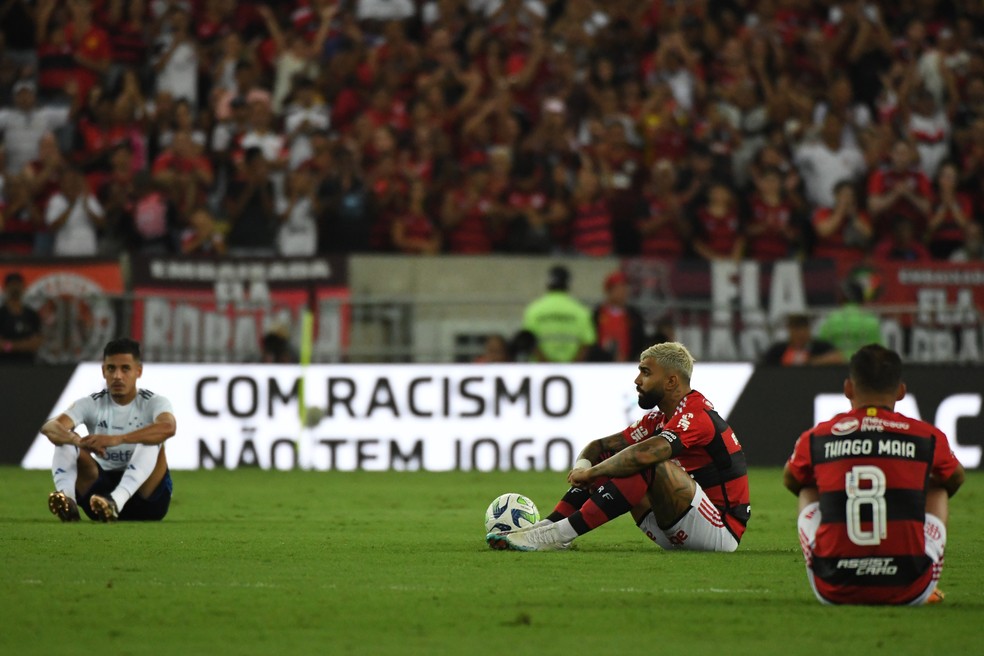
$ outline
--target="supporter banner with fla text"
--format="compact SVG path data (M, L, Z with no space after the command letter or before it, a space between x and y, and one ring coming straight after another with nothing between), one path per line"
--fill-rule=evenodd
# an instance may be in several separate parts
M840 264L840 279L853 279L866 300L874 310L888 310L882 325L888 344L907 355L910 361L931 363L941 361L984 362L984 313L984 263L918 262L869 262L861 265ZM908 312L896 315L889 309L898 306L913 308Z
M636 372L631 364L548 365L313 365L304 371L293 365L202 365L148 364L140 385L172 400L180 429L167 444L168 461L174 469L233 469L247 465L275 469L356 470L566 470L587 441L617 432L642 417L632 381ZM798 435L816 423L850 407L842 392L844 368L754 368L749 364L701 364L695 369L694 384L732 424L752 465L782 465ZM897 408L907 415L936 423L950 437L958 457L969 469L980 466L984 429L980 368L913 367L907 373L910 393ZM73 401L102 387L98 363L81 364L51 407L49 417L67 408ZM50 467L52 446L38 435L21 463L26 468ZM310 421L302 428L298 406L302 383Z
M717 361L757 360L777 336L775 331L788 313L822 313L844 301L844 284L850 279L874 310L883 315L882 330L887 345L900 352L907 361L926 363L946 361L984 363L984 264L879 262L860 265L835 264L832 260L782 261L771 263L748 261L664 261L639 258L622 261L634 292L633 301L650 313L653 321L667 314L675 320L677 339L687 344L698 359Z
M260 340L270 330L287 331L294 346L300 345L301 311L311 309L314 314L314 359L333 360L340 357L348 343L348 314L347 261L343 258L244 259L223 260L152 257L135 261L133 267L134 305L133 336L142 342L147 358L158 361L254 361L258 359Z

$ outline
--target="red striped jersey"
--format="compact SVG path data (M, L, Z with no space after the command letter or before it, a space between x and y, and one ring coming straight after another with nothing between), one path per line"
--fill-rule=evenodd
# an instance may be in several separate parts
M884 167L873 172L868 179L867 193L869 197L887 194L900 184L915 192L922 197L932 200L934 196L932 186L928 178L919 170L899 171L889 167ZM907 198L903 197L895 201L891 207L883 211L876 220L876 237L890 232L891 225L901 217L909 218L913 223L917 235L921 235L925 227L927 219Z
M945 435L932 425L882 407L867 407L840 414L800 435L788 464L788 470L803 486L816 486L820 496L821 523L817 531L812 565L817 591L832 603L906 604L923 592L932 578L932 562L925 552L925 519L926 485L931 473L940 480L947 480L959 466Z
M646 195L646 215L637 222L641 234L641 255L662 257L674 259L684 255L686 236L682 233L681 224L675 217L667 202L653 195ZM651 232L645 231L645 225L651 222L657 222L664 218L668 218L661 226Z
M955 219L953 210L947 206L943 221L932 230L929 235L930 242L947 242L962 243L964 239L964 230L960 224ZM961 211L965 217L974 217L972 201L969 195L961 192L956 193L956 202L959 206ZM938 209L939 203L934 210L934 212Z
M846 233L854 228L849 227L850 218L846 218L838 230L825 237L818 235L813 252L813 258L825 258L851 260L863 257L865 250L862 245L847 245L845 238ZM834 212L833 208L819 207L814 211L811 220L814 230L817 231L817 226L827 221ZM866 226L871 227L871 222L866 212L860 211L857 219Z
M702 207L697 210L696 216L698 231L708 248L717 254L726 256L731 254L735 242L740 235L740 219L738 213L732 209L721 215L712 214L706 207Z
M492 252L495 239L495 227L492 219L489 215L493 208L493 199L489 197L481 197L476 200L470 200L468 194L462 189L455 189L450 192L456 205L460 208L465 208L464 215L456 225L447 230L448 251L455 254L486 254Z
M740 540L750 515L749 494L746 459L738 438L728 424L714 409L714 405L698 391L692 390L679 403L672 415L668 417L657 408L622 431L624 438L629 445L655 437L666 439L672 447L674 461L684 468L704 490L707 496L719 510L730 532Z
M753 227L762 227L763 231L748 237L746 256L759 261L771 261L787 257L791 252L793 243L785 232L792 222L792 209L788 202L782 200L776 205L770 205L757 196L752 201L748 227L750 232Z
M613 251L612 216L608 203L603 200L580 203L575 208L571 224L571 246L576 253L593 256L603 256L610 255Z

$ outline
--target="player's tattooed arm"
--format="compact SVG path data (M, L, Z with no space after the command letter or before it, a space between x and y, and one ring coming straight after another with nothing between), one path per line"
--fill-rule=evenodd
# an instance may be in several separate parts
M672 457L673 451L669 441L662 439L649 439L629 446L607 459L587 469L574 470L569 475L568 480L571 485L578 487L586 487L599 478L606 477L613 478L629 476L668 459Z
M648 439L628 447L592 468L592 470L596 477L622 477L634 474L670 458L672 454L672 449L670 443L662 439Z
M585 459L596 465L605 453L611 454L616 453L626 448L627 444L621 433L616 433L605 437L594 440L584 447L577 460Z

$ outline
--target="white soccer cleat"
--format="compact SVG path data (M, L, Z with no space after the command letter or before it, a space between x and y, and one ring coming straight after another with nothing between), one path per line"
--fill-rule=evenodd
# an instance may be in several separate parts
M487 534L486 539L490 548L497 550L535 551L551 551L566 550L571 544L570 540L565 542L556 529L550 524L501 534L495 533Z

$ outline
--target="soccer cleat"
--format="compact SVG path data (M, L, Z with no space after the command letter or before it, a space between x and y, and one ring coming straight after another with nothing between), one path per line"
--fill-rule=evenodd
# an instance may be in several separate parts
M486 540L490 548L497 550L537 551L554 551L567 549L572 542L564 542L552 525L527 528L523 530L500 534L492 533L487 534Z
M942 603L945 598L945 593L941 590L939 588L935 588L928 598L924 601L924 605L937 604Z
M60 518L62 522L75 522L80 521L80 515L76 501L72 499L62 492L58 491L51 493L48 498L48 504L49 510Z
M95 495L91 497L90 506L92 510L102 522L115 522L118 518L118 510L115 501L110 497L106 497Z

